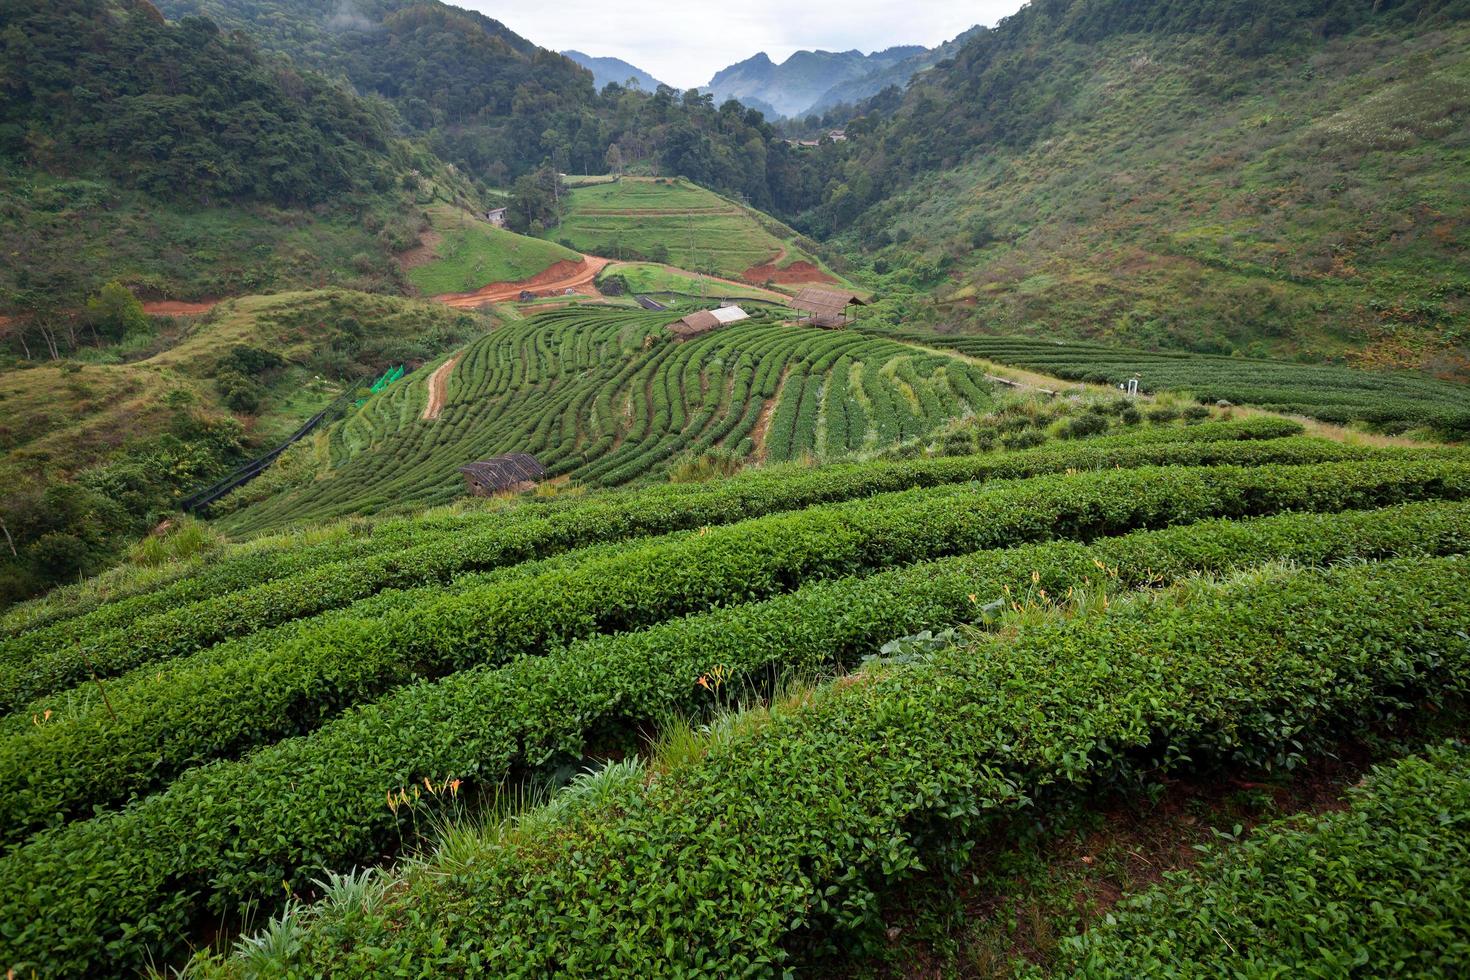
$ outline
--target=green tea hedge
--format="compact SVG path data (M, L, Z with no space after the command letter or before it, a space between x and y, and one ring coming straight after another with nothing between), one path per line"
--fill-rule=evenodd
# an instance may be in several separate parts
M1244 842L1214 851L1197 870L1168 875L1166 883L1117 906L1102 924L1063 943L1056 974L1087 977L1366 976L1463 977L1470 974L1470 748L1453 742L1375 770L1364 784L1348 789L1350 808L1312 818L1294 818L1256 829Z
M1268 508L1338 509L1433 496L1457 496L1470 486L1470 464L1396 457L1393 461L1331 464L1325 467L1259 467L1259 473L1228 467L1193 470L1178 466L1048 477L987 491L965 484L920 489L723 526L673 549L651 543L644 561L625 557L611 582L605 569L591 567L519 597L473 593L422 604L404 617L341 637L366 664L385 651L406 676L441 673L489 658L504 658L594 631L631 628L718 602L747 601L790 588L803 578L831 576L1002 544L1060 536L1083 537L1214 516L1247 516L1259 512L1252 501L1280 492L1286 495ZM0 669L0 707L11 712L44 695L84 682L91 674L106 677L193 649L174 629L155 622L147 631L132 630ZM1229 456L1252 461L1316 459L1323 444L1291 446L1241 444ZM1062 499L1073 486L1094 488L1070 500ZM1340 472L1347 482L1341 489L1332 485Z
M0 877L16 886L1 894L0 961L49 973L122 972L181 951L190 923L212 914L234 923L247 902L267 907L280 899L282 879L303 890L321 868L374 863L413 830L423 811L386 805L389 792L457 778L492 786L513 771L542 770L582 756L588 743L619 743L670 710L698 711L717 702L695 679L723 665L735 684L782 670L806 671L856 660L888 639L924 628L977 620L989 599L1035 586L1059 595L1099 574L1095 561L1116 569L1124 587L1275 558L1317 563L1354 557L1464 550L1467 505L1423 503L1374 512L1321 515L1294 514L1237 523L1219 521L1082 544L1055 543L980 554L886 572L871 578L822 583L762 603L726 608L633 633L593 638L551 655L403 688L385 700L348 713L308 737L284 740L236 762L202 766L184 774L167 790L123 810L42 833L0 859Z
M641 627L722 604L754 601L788 591L811 579L835 578L947 555L1058 537L1082 539L1220 516L1255 516L1283 510L1343 510L1418 498L1464 496L1470 489L1470 466L1435 462L1330 464L1302 467L1144 469L1046 477L1024 482L915 491L776 516L627 546L601 546L586 557L537 574L520 574L443 594L409 594L307 623L256 642L238 643L165 665L143 667L110 686L108 702L68 695L43 725L11 724L0 729L0 839L13 840L62 818L154 788L191 765L315 728L327 718L403 684L484 663L499 663L583 636ZM45 717L45 698L31 705L28 717Z
M907 665L869 670L847 683L830 685L802 706L726 727L699 761L673 767L552 833L454 849L454 861L423 866L378 901L343 912L326 908L274 970L282 975L733 976L781 971L792 934L813 927L830 936L875 926L876 892L957 851L949 842L982 833L997 813L1026 809L1045 795L1210 758L1267 766L1315 736L1398 709L1406 692L1464 692L1470 679L1470 561L1459 557L1253 576L1223 585L1198 584L1152 601L1116 604L1108 614L1046 623Z

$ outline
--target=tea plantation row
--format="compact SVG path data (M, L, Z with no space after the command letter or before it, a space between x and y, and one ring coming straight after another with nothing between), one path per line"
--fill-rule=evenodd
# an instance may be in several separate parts
M449 377L446 402L437 421L420 418L429 366L328 431L331 467L304 485L220 519L224 528L248 533L292 523L447 502L464 492L458 466L511 451L533 453L555 476L569 476L588 486L616 486L659 473L674 456L716 448L778 462L805 454L828 457L930 432L944 421L987 406L993 386L980 371L959 358L922 352L892 341L853 333L832 333L756 319L679 343L665 331L669 315L593 308L555 311L504 326L467 347Z
M1055 975L1128 978L1144 976L1278 976L1394 974L1400 976L1465 976L1470 968L1470 746L1452 742L1381 768L1349 792L1350 808L1309 820L1293 819L1259 829L1239 847L1212 853L1198 872L1174 874L1166 884L1124 903L1089 933L1066 942Z
M274 956L257 958L248 969L304 975L416 974L724 976L780 971L797 936L807 929L832 938L876 929L877 892L920 870L964 858L959 842L1058 796L1222 759L1267 766L1295 742L1308 746L1399 709L1403 696L1465 692L1470 660L1462 625L1470 618L1470 560L1455 557L1255 574L1116 604L1105 613L1055 618L903 664L871 667L792 706L761 712L716 728L697 757L582 792L583 802L518 832L495 826L407 872L392 890L366 890L357 901L323 905ZM208 971L243 976L239 960Z
M0 731L0 840L16 840L43 825L154 788L190 766L312 729L340 711L416 680L541 652L584 636L640 628L723 605L764 599L818 579L864 574L916 561L1057 537L1082 539L1221 516L1242 517L1287 510L1334 511L1417 499L1470 497L1470 464L1396 460L1302 466L1148 468L1055 476L989 485L964 484L886 494L701 531L593 547L588 553L436 588L387 593L377 601L172 661L142 665L139 649L76 651L70 677L140 668L110 684L106 702L84 689L49 706L43 697ZM36 667L25 678L38 686L57 677ZM1275 443L1234 448L1269 450Z
M677 708L698 710L717 698L693 681L720 666L735 678L757 679L773 670L848 665L883 638L954 622L979 621L990 598L1036 586L1060 594L1110 566L1124 588L1275 558L1311 563L1399 554L1431 555L1465 550L1463 504L1419 503L1367 514L1293 515L1239 523L1213 522L1082 544L1034 545L807 586L791 595L706 612L639 631L591 638L550 655L456 673L437 683L412 685L300 738L287 739L243 758L187 770L169 788L129 807L38 834L0 858L0 874L13 885L0 899L0 961L49 973L122 973L186 950L192 925L210 917L236 924L247 904L266 909L279 902L282 878L304 893L321 870L377 862L450 796L444 788L454 778L471 788L579 758L591 741L632 743L647 719ZM1179 605L1152 645L1116 635L1058 644L1060 650L1139 651L1124 664L1093 663L1105 693L1129 692L1138 709L1118 713L1083 682L1087 660L1054 675L1080 678L1068 694L1143 733L1157 722L1148 712L1169 704L1171 724L1204 726L1219 720L1203 709L1240 711L1258 689L1300 682L1271 727L1247 711L1221 730L1273 737L1298 732L1289 711L1312 717L1312 695L1342 705L1376 697L1389 681L1409 682L1444 620L1463 615L1463 567L1423 562L1438 591L1416 578L1399 588L1362 570L1287 589L1274 579L1259 595L1230 593L1204 611ZM777 847L778 828L800 813L812 841L835 847L829 861L872 858L824 836L841 806L804 800L808 789L831 789L831 779L793 783L766 755L789 744L777 738L744 774L733 801L750 792L752 806L789 791L795 796L771 808L775 822L742 820L726 847ZM1232 500L1301 507L1315 493L1322 507L1377 501L1389 484L1352 483L1341 466L1261 473L1192 515L1205 516ZM1314 606L1331 629L1317 635L1308 654L1340 665L1336 683L1319 692L1317 673L1268 679L1252 668L1250 687L1208 653L1213 643L1232 642L1231 657L1279 649L1267 632L1313 625L1299 613ZM907 717L921 728L930 754L958 744L932 735L953 728L946 713L912 710L983 682L967 673L988 663L1004 671L1026 659L966 654L959 675L919 679L894 695L892 712L877 704L857 713L874 725ZM790 922L790 902L809 907L801 887L739 888L750 908L726 923L732 934L699 938L712 957L761 942L772 921ZM923 768L907 747L873 756L861 736L835 758L839 781L848 759ZM732 875L761 874L767 858L746 862L709 841L698 863ZM1054 685L1018 678L1009 695L981 701L1031 717L1021 692L1044 698ZM558 928L581 913L548 900L533 934L560 945ZM888 799L932 800L864 769L860 782ZM665 910L690 901L659 886L623 908ZM1045 748L1049 759L1071 773L1087 755ZM1360 609L1363 628L1338 634L1338 610ZM1039 635L1027 655L1039 671L1052 637ZM1378 633L1397 636L1405 653L1384 656ZM1201 488L1231 482L1230 470L1200 477ZM1073 523L1072 534L1100 533L1106 526ZM1173 656L1165 639L1192 630ZM817 757L798 746L791 758L806 765ZM724 825L690 812L713 835ZM1256 609L1286 596L1298 606ZM681 942L673 963L698 951ZM1093 744L1085 724L1069 737ZM964 750L977 773L994 771ZM1047 729L1067 730L1065 711ZM1375 603L1362 594L1376 581ZM598 928L616 928L616 914Z
M381 518L350 535L304 545L293 537L267 548L253 541L210 556L207 562L180 563L172 577L157 576L130 591L94 592L69 603L19 611L6 619L2 632L25 640L0 642L0 663L25 661L46 650L75 643L162 612L176 615L169 629L201 637L211 628L222 636L326 608L376 588L413 586L470 568L486 568L599 541L703 526L905 488L975 480L1025 477L1070 469L1227 461L1208 450L1173 445L1287 438L1301 433L1301 426L1284 419L1260 418L1188 426L1152 426L1071 445L978 457L836 464L810 470L755 469L718 482L648 486L634 491L605 491L578 499L523 497L512 506L409 518ZM199 616L178 611L230 593L242 626L190 624ZM1342 459L1359 458L1355 449L1322 447L1321 452L1342 451ZM356 574L365 577L360 589L343 581ZM376 569L373 562L392 557L394 564Z
M1340 367L1179 352L1144 351L1083 342L1056 342L1037 339L875 332L879 334L1041 372L1076 381L1117 385L1137 376L1144 392L1184 391L1203 401L1222 400L1307 416L1337 424L1360 422L1388 432L1426 427L1449 439L1470 439L1470 387L1415 374L1361 371Z

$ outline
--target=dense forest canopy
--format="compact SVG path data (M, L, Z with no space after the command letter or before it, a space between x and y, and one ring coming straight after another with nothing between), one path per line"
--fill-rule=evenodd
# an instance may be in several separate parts
M0 104L0 154L16 163L58 173L101 174L166 198L181 197L203 202L223 198L310 205L353 190L386 188L395 174L388 157L393 137L391 118L380 107L357 98L322 77L260 54L247 38L222 32L212 21L195 17L168 24L146 0L14 0L0 8L0 82L6 96Z
M320 0L161 0L160 8L171 17L202 15L249 33L271 49L347 81L361 94L381 97L393 104L404 132L425 136L437 154L488 186L505 187L546 163L569 173L604 172L610 146L618 146L617 160L670 175L681 175L745 199L759 207L792 213L818 203L821 186L800 173L799 164L761 115L735 103L717 107L709 96L662 87L648 93L613 84L597 92L592 73L560 54L540 48L490 18L431 0L363 0L350 4Z

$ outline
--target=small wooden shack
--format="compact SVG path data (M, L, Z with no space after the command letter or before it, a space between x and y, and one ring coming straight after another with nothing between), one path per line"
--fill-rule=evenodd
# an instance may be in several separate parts
M717 309L699 311L686 316L668 326L668 331L680 340L686 340L709 332L729 324L749 319L749 315L738 306L728 306Z
M458 469L465 477L468 492L475 496L488 497L502 493L523 491L534 487L547 476L547 471L532 455L524 453L512 453L468 464Z
M790 303L791 307L806 315L798 316L797 321L828 329L843 329L852 319L848 312L850 307L867 305L856 293L809 286L803 288Z

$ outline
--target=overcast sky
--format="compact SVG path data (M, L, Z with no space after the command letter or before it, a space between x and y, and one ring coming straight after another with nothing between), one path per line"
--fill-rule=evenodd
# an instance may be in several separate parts
M479 10L541 46L557 50L576 49L594 56L616 56L681 89L706 84L716 71L764 50L778 64L798 49L874 51L900 44L936 45L979 23L989 25L1020 8L1022 0L617 0L447 0L456 5Z

